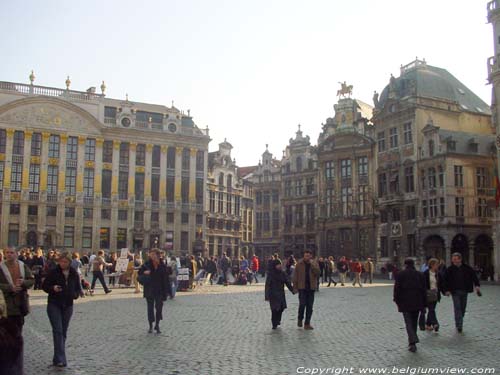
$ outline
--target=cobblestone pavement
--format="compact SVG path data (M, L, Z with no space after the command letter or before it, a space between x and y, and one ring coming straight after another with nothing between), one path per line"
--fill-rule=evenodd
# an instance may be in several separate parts
M490 367L500 371L500 286L483 286L483 297L470 295L463 335L456 334L453 323L451 299L445 297L438 307L438 318L442 326L439 334L421 332L418 352L414 354L408 352L403 320L392 301L392 289L390 284L379 283L361 288L345 287L323 288L316 295L313 318L314 331L305 331L296 327L297 297L287 292L288 308L285 312L281 329L271 330L269 305L263 299L263 285L253 286L207 287L196 292L182 293L166 303L161 335L147 334L145 301L130 289L115 289L111 295L104 296L102 290L98 290L95 297L77 300L67 342L68 369L60 370L50 367L52 352L51 330L45 310L46 295L38 291L32 292L32 312L27 318L25 329L25 368L28 375L63 373L68 374L105 374L114 375L151 374L295 374L309 367L336 368L349 367L350 373L357 374L360 367L404 368L408 367Z

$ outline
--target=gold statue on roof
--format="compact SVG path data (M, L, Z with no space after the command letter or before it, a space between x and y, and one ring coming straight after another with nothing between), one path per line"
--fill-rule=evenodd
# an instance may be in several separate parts
M338 82L341 86L341 87L337 92L337 96L340 97L344 97L348 96L350 98L352 94L353 85L347 85L346 81L342 82Z

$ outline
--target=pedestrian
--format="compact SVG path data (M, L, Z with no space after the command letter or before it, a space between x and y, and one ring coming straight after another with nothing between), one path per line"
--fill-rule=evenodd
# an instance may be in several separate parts
M346 275L348 270L348 265L345 256L342 256L337 264L337 268L339 275L341 286L345 286L346 279Z
M80 297L84 297L85 296L83 288L83 284L84 279L82 274L82 270L83 266L81 261L80 260L80 256L78 252L73 252L71 255L72 261L71 259L71 264L70 266L75 269L79 278Z
M153 323L155 323L154 328L158 335L161 333L159 325L160 322L163 318L162 312L163 308L163 303L167 300L167 296L170 295L171 288L169 278L169 269L160 258L160 251L157 249L152 249L149 253L149 260L143 265L139 271L139 282L143 285L144 289L143 295L147 302L147 310L149 326L148 334L153 332Z
M318 265L320 270L320 279L319 277L318 280L318 291L319 289L320 280L321 278L321 285L323 285L325 283L326 279L325 264L324 259L323 257L319 257L318 261Z
M107 268L109 274L115 274L116 272L117 256L116 252L111 252L109 260L110 264ZM109 282L110 286L115 287L116 280L116 276L109 276Z
M110 293L111 291L106 284L103 273L104 267L108 267L111 266L111 263L106 263L104 259L104 251L99 249L97 256L93 259L92 266L93 276L91 286L91 295L93 295L95 286L97 280L99 280L106 294Z
M259 258L254 254L252 258L251 265L251 267L256 284L257 283L259 282L257 278L257 274L259 271L260 265Z
M282 313L287 307L284 286L286 285L289 290L293 293L293 288L289 278L282 268L282 264L280 260L274 260L272 266L266 279L265 290L265 300L269 302L272 314L271 320L272 322L272 329L276 329L281 323Z
M369 283L372 284L374 271L374 263L373 263L371 258L369 257L368 257L364 265L364 273L365 271L364 280L365 285L367 282L368 279L369 281Z
M305 313L304 329L308 330L312 330L313 328L310 323L313 311L314 295L320 273L319 265L315 261L311 261L312 253L309 249L305 249L303 257L297 264L293 276L293 289L295 293L299 293L298 327L302 327Z
M4 297L7 310L7 315L5 325L9 327L9 332L13 339L19 346L19 350L4 363L1 365L6 369L5 374L14 375L23 375L23 342L22 331L25 317L29 312L28 296L27 289L31 288L34 284L34 278L29 267L19 260L16 251L12 248L8 248L3 252L5 260L0 265L0 289Z
M172 299L175 297L177 289L178 281L177 283L178 269L177 260L175 256L172 256L170 259L169 265L172 272L171 273L169 277L169 279L171 287L171 291L170 295Z
M352 271L354 274L354 280L352 285L354 286L357 284L356 283L361 287L362 287L361 280L361 274L363 269L362 266L361 262L357 259L356 259L351 262L351 267Z
M217 265L215 260L213 256L211 256L207 262L206 269L207 274L208 272L210 285L213 285L213 280L216 276L217 272Z
M393 299L398 308L398 311L402 313L404 318L409 344L408 350L415 353L417 349L416 345L419 341L417 334L418 317L421 310L425 307L426 301L426 285L424 275L416 270L413 259L405 259L405 269L397 274L395 278Z
M333 281L334 284L334 288L337 284L337 282L333 279L333 275L335 267L334 259L333 256L330 256L326 259L325 257L325 267L327 280L328 282L327 287L331 287L330 286Z
M31 267L35 280L34 286L34 290L38 290L41 289L42 283L43 273L45 266L45 259L43 255L43 252L41 248L37 248L35 255L33 258L32 263L32 267Z
M481 296L480 285L479 279L473 269L462 261L462 255L457 252L452 254L452 265L446 269L444 276L444 288L446 296L452 296L453 302L456 329L461 334L463 330L463 320L466 310L468 293L472 293L474 288L478 296Z
M439 272L439 261L435 258L429 258L428 266L424 273L426 284L426 303L428 311L425 327L428 331L432 331L439 332L439 324L437 319L436 310L437 303L441 301L441 293L443 286L443 280L442 276Z
M194 289L195 287L195 277L197 274L197 263L193 255L192 255L188 258L189 278L189 287L190 289Z
M228 275L227 275L231 266L230 259L228 258L226 253L224 252L220 260L220 265L222 280L224 286L228 286Z
M73 301L81 295L81 290L80 277L75 268L71 267L72 257L70 253L64 252L59 257L57 261L58 263L57 267L48 274L43 283L43 289L48 295L47 312L52 329L53 338L54 352L52 363L57 367L67 367L67 361L65 347L68 327L73 313Z

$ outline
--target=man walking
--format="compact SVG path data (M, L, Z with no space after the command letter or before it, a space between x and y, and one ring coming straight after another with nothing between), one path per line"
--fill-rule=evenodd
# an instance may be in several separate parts
M365 274L364 281L365 285L367 282L368 279L369 281L369 283L372 284L374 269L374 264L371 259L372 258L368 257L364 265L364 270Z
M396 275L394 288L393 299L398 307L398 311L402 313L404 318L409 344L408 350L415 353L417 349L416 345L419 341L417 334L417 328L419 313L424 308L426 301L426 284L424 275L416 270L413 259L405 259L405 266L407 267Z
M253 274L254 279L255 277L255 282L258 283L257 274L259 271L259 261L258 257L254 254L252 258L251 267Z
M348 265L345 256L342 256L340 260L337 264L337 268L339 275L341 286L344 286L346 279L346 274L348 270Z
M452 296L453 301L455 322L456 328L459 333L462 333L463 327L463 320L466 310L468 293L472 293L475 287L476 292L480 297L480 285L478 277L472 268L468 265L463 263L461 253L452 253L452 265L445 270L444 277L444 288L446 296Z
M92 263L92 267L93 275L91 286L91 295L93 295L95 286L97 280L99 280L106 294L110 293L111 291L106 284L103 271L105 266L108 267L112 265L111 263L107 263L104 259L104 250L99 250L97 255L94 259Z
M298 327L302 327L305 313L304 330L312 330L313 328L310 324L313 311L314 295L320 273L319 265L311 260L312 256L312 252L309 250L305 250L303 257L297 264L293 276L293 291L299 293Z

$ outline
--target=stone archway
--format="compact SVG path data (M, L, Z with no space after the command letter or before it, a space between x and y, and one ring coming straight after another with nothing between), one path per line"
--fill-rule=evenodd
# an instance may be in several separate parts
M484 271L481 274L483 280L487 280L488 278L493 276L494 272L492 254L493 256L493 242L490 236L485 234L480 234L482 235L477 236L474 242L474 263L475 267L478 267Z
M437 235L430 235L424 240L423 245L425 253L425 258L430 257L440 259L446 259L445 248L445 241L441 236Z
M452 254L456 252L461 254L463 262L468 264L469 262L469 244L468 239L465 235L460 233L455 236L452 241L450 249Z

